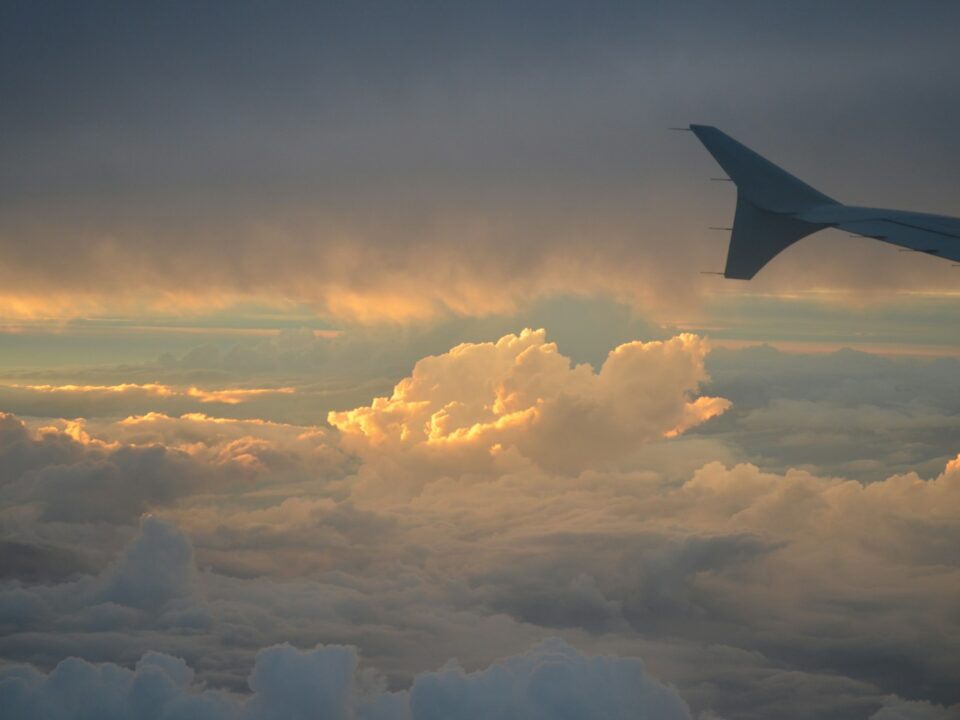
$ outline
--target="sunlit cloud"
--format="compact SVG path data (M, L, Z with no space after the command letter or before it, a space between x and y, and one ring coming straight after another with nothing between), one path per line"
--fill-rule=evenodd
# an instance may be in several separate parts
M237 405L260 397L272 395L286 395L295 393L297 389L290 387L266 388L240 388L217 390L206 390L194 386L182 388L157 383L137 384L132 382L115 385L79 385L67 384L61 385L39 384L0 384L0 388L7 388L32 391L47 394L108 394L133 395L138 394L163 398L194 398L203 403L217 403L229 405Z
M469 466L468 457L491 458L509 449L550 468L572 470L613 461L652 439L676 435L725 411L730 403L722 398L692 397L707 378L703 365L708 346L701 338L685 334L666 341L628 343L613 349L598 372L586 364L574 365L547 340L543 330L525 330L519 335L504 336L495 343L463 344L442 355L419 360L411 375L397 384L391 397L376 398L370 406L329 414L328 419L342 433L345 445L367 458L382 453L407 451L437 460L456 457Z
M538 329L483 343L465 343L419 360L391 393L330 414L328 424L153 411L116 418L26 421L6 414L0 425L4 525L31 541L12 546L53 582L36 587L0 582L0 618L11 630L0 642L7 657L48 663L98 643L129 666L150 649L185 657L207 686L241 688L258 650L291 638L306 648L322 641L355 644L401 688L456 654L469 668L482 668L554 634L586 650L650 655L651 642L673 660L656 669L695 710L736 716L742 695L724 690L736 678L814 692L837 714L901 707L890 670L857 661L881 650L931 684L926 704L938 711L951 696L945 688L956 640L950 626L960 462L954 451L934 473L886 473L875 482L808 469L770 470L758 462L740 462L740 451L703 433L732 420L751 433L785 425L811 432L838 422L849 432L895 434L913 427L941 427L948 419L887 411L855 412L798 400L767 403L738 414L723 392L705 394L710 346L689 333L661 341L621 343L597 367L573 362ZM901 363L855 356L798 358L767 351L724 351L723 376L737 394L740 374L794 377L798 362L808 374L795 380L807 394L821 384L809 378L843 360L857 378ZM818 628L839 623L845 628L830 650L810 655ZM747 716L766 717L777 701L753 692ZM142 573L133 557L169 568L169 574ZM868 594L873 604L851 618L851 607ZM219 666L204 664L213 651L225 653ZM169 388L189 390L156 382L155 401ZM130 540L139 519L142 538Z

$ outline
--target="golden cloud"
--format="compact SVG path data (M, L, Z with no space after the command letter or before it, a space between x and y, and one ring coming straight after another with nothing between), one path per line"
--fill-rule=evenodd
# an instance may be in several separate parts
M183 388L157 383L138 384L134 383L124 383L115 385L86 385L66 384L62 385L40 384L7 384L0 387L50 394L104 394L143 395L168 398L194 398L203 403L216 403L234 405L244 403L259 397L276 394L292 394L297 391L291 387L267 388L240 388L216 390L206 390L193 386Z
M693 397L706 377L703 360L709 348L703 339L687 333L666 341L626 343L613 350L597 373L589 364L572 365L545 336L544 330L526 330L517 335L506 335L494 343L464 343L441 355L424 358L417 363L411 375L397 384L391 397L377 397L369 406L329 414L328 421L342 432L344 446L368 459L392 451L409 451L437 459L455 455L460 462L512 450L544 467L563 472L577 472L587 466L606 465L648 441L676 435L725 411L730 403L723 398Z

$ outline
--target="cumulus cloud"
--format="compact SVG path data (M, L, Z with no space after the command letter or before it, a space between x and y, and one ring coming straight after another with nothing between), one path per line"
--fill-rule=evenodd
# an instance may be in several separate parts
M354 642L370 650L395 682L411 667L469 649L470 663L487 662L509 639L536 637L535 627L561 630L589 643L627 643L652 636L695 645L705 638L743 651L715 666L701 658L698 672L669 670L666 677L688 677L697 705L759 718L785 682L805 687L803 708L877 707L880 688L897 686L893 668L858 661L877 653L922 676L931 693L947 703L956 638L949 630L957 568L950 551L956 529L958 461L933 480L899 475L872 485L796 472L778 476L750 466L708 465L680 486L610 472L563 485L547 474L476 484L437 485L412 502L404 519L377 540L377 514L353 516L335 501L295 508L289 498L266 510L228 508L207 517L187 511L203 558L221 541L224 554L264 556L278 579L242 579L195 571L191 543L167 521L145 517L139 535L119 559L97 576L51 586L7 586L0 597L7 634L0 646L7 656L46 657L92 651L131 662L151 646L187 655L208 680L237 689L228 678L263 644L294 637L300 642ZM732 663L763 669L767 679L752 711L723 690L704 691L701 682L732 671ZM304 551L322 555L327 569L315 580L278 580ZM371 543L369 556L314 529L319 522ZM815 638L823 624L844 627L825 649ZM406 698L389 694L370 707L395 707ZM894 532L889 538L873 531L873 518L881 518ZM830 670L847 674L845 681L828 680ZM791 669L774 675L775 662ZM870 592L871 606L861 606L865 592ZM490 702L478 689L476 703Z
M44 717L53 720L70 720L93 717L109 720L143 719L198 720L225 720L236 717L236 703L223 694L210 692L190 692L192 672L182 660L158 653L150 653L142 657L133 671L112 664L96 665L77 658L65 659L47 676L27 667L10 667L0 670L0 692L7 717L21 719Z
M70 522L130 522L152 506L170 504L175 498L211 479L207 469L191 462L187 454L160 446L132 447L98 440L86 434L82 423L65 423L60 427L47 427L32 431L22 421L8 414L0 414L0 457L3 461L0 473L0 490L7 510L10 506L35 507L43 519Z
M153 517L146 517L141 521L140 534L121 557L116 567L110 571L101 596L106 600L130 607L146 609L158 609L174 599L188 597L197 592L197 581L192 546L189 540L173 526Z
M12 415L0 412L0 495L8 512L14 507L35 509L42 519L76 523L91 522L130 523L150 509L169 506L181 498L232 485L247 485L262 480L287 481L333 477L345 460L344 454L330 444L325 429L314 426L298 426L255 419L237 420L190 414L177 418L158 413L129 417L115 423L90 424L83 420L57 421L34 428Z
M581 702L540 684L539 676L563 676L564 691L580 677L618 686L619 669L593 673L590 656L552 645L524 652L546 636L559 635L583 652L645 657L654 675L676 685L695 715L709 709L725 717L869 717L895 694L905 702L947 707L957 702L955 596L960 574L954 549L960 540L960 459L950 459L934 473L892 473L875 482L799 469L778 471L732 458L707 463L720 443L691 433L710 428L696 394L705 380L703 342L691 337L622 345L597 369L570 363L537 331L424 358L390 396L332 416L336 429L265 421L154 413L112 421L26 423L8 415L0 419L0 446L7 460L1 518L6 537L20 532L55 567L40 579L17 575L0 584L0 656L33 663L45 673L70 654L131 667L149 649L184 658L197 675L187 694L238 712L256 705L242 698L257 650L288 640L303 648L320 644L321 658L286 647L266 653L252 695L282 715L317 706L350 710L356 717L416 717L418 691L435 709L454 696L461 712L495 710L528 716ZM162 500L123 501L125 524L139 507L153 510L136 531L83 509L84 493L66 494L67 482L39 481L101 462L167 476L166 455L174 456L199 479ZM322 698L290 690L271 697L281 679L312 678L320 669L332 679ZM86 568L49 549L89 545L112 559ZM425 674L455 656L464 666ZM607 442L602 456L578 445ZM671 438L692 417L699 425Z
M170 626L188 627L205 616L191 541L178 528L158 518L147 516L142 519L138 534L116 560L95 575L84 575L74 580L57 584L26 587L16 582L0 587L0 624L10 630L28 632L43 628L45 623L51 623L61 631L107 631L123 628Z
M586 720L652 718L659 720L690 720L689 710L677 693L650 676L637 658L590 657L556 638L476 673L467 673L455 667L416 676L410 690L390 693L375 687L363 690L371 675L358 673L359 658L354 647L320 646L305 652L284 644L260 651L248 680L252 695L242 698L196 687L192 670L180 659L159 653L145 654L132 670L109 664L97 665L73 658L63 661L47 675L22 665L0 669L0 699L10 720L45 717L55 720L77 720L93 716L107 720L142 720L150 718L228 720L308 720L319 717L328 720L431 720L452 717L481 720L494 717L544 719L568 716Z
M543 467L560 472L577 472L585 467L611 464L638 446L660 437L676 435L725 411L730 403L721 398L692 397L706 377L703 364L707 349L704 340L689 334L666 341L625 343L612 351L597 373L588 364L572 365L553 343L547 343L544 330L525 330L519 335L507 335L495 343L463 344L444 354L423 359L414 368L412 374L397 385L391 397L376 398L370 406L329 414L329 422L342 432L344 444L367 458L390 452L414 452L429 460L449 454L461 463L514 451Z

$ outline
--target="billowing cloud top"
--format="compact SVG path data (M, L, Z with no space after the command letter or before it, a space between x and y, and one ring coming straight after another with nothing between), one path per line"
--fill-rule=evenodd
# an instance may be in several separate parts
M421 358L389 394L330 414L331 426L188 413L113 414L118 406L89 405L101 414L68 420L0 414L0 653L0 702L26 717L142 717L147 702L161 717L259 719L316 715L372 720L447 717L552 717L565 709L577 717L786 718L951 717L957 709L956 545L960 538L960 465L955 450L956 400L941 391L955 374L955 362L873 360L849 353L818 360L766 352L726 351L707 378L708 343L693 335L617 345L597 367L572 363L542 332L528 330ZM92 395L144 395L118 378L28 391L60 402ZM847 462L849 447L857 443L877 467ZM808 461L803 469L788 468L792 452ZM300 386L274 401L300 402ZM909 408L900 406L903 385L912 388ZM923 457L923 472L900 469Z
M586 467L607 465L652 439L677 434L723 412L730 404L722 398L691 397L706 378L703 361L708 349L703 339L686 333L664 342L632 342L613 349L597 373L589 364L572 365L545 336L544 330L525 330L519 335L508 335L493 343L463 344L442 355L419 360L410 377L399 382L390 398L376 398L370 406L343 412L330 412L329 421L342 432L346 446L366 456L398 451L414 452L427 457L454 456L461 469L466 459L515 452L547 469L575 473Z

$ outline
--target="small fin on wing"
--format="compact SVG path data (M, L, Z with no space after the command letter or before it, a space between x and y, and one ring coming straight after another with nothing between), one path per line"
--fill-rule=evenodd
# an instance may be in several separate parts
M738 192L735 217L724 276L733 279L750 279L774 257L792 243L829 225L799 220L795 215L822 205L837 205L836 201L813 188L743 145L713 126L691 125L690 128L735 184Z

